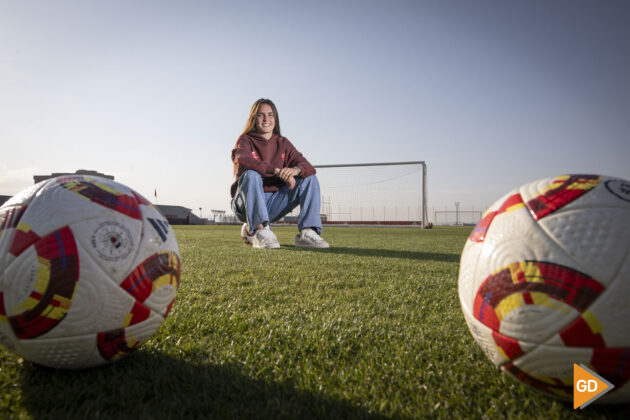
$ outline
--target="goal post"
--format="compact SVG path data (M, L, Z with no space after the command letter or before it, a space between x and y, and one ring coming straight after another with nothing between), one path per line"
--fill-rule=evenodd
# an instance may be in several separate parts
M364 225L408 225L426 227L428 222L427 167L425 161L407 161L403 162L385 162L315 165L322 195L322 220L325 224Z

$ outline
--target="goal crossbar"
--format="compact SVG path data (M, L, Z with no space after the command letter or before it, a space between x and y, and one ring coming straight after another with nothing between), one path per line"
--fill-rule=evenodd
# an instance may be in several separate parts
M426 228L428 210L427 212L428 205L427 202L427 167L425 161L406 161L404 162L386 162L364 163L338 164L314 165L315 168L331 168L354 167L383 166L419 165L422 167L422 183L421 187L422 195L421 200L422 214L421 227Z

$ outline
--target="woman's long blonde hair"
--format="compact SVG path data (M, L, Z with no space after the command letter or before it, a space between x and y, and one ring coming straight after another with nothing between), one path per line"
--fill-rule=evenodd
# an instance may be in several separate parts
M242 134L247 134L253 132L257 132L256 124L257 122L257 115L262 104L267 104L272 108L275 120L275 124L273 134L281 135L280 132L280 127L279 116L275 104L269 99L263 98L259 98L252 106L244 130Z

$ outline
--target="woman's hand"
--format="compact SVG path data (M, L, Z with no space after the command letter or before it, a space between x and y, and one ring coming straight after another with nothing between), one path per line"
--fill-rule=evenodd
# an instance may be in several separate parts
M289 167L281 168L276 168L274 172L280 178L288 185L291 190L295 187L296 183L295 178L299 173L297 169Z

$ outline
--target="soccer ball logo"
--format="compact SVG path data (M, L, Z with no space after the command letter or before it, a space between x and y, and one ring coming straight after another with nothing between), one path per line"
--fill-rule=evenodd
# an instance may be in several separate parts
M459 296L464 315L472 335L491 361L518 380L545 393L561 398L570 399L573 393L573 363L584 364L612 383L616 387L597 402L617 403L630 401L630 259L630 182L620 179L594 175L566 175L529 183L511 192L492 205L470 235L462 253L459 277Z
M172 231L160 212L138 193L116 182L98 177L78 176L65 176L44 181L16 195L0 208L0 344L26 359L45 366L63 368L78 368L98 365L124 357L150 338L163 322L173 304L180 281L180 262L178 246Z

